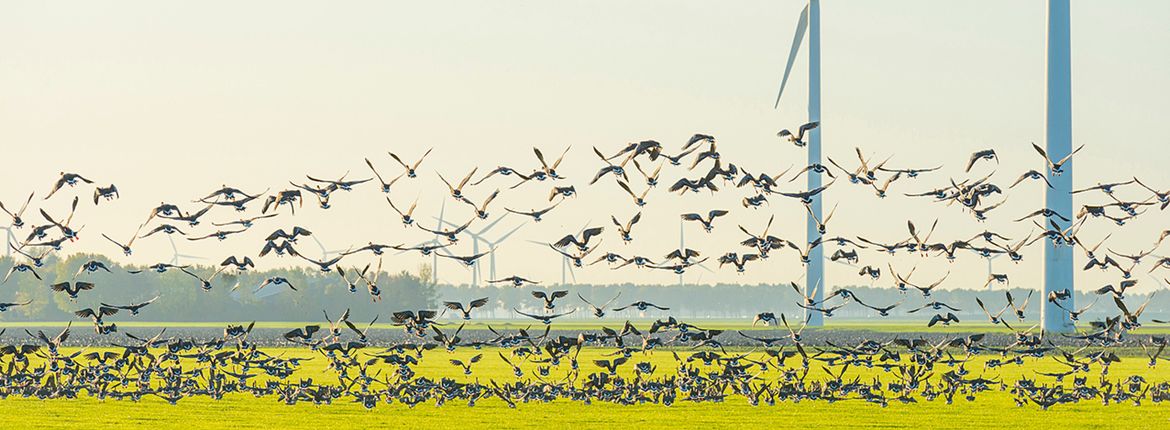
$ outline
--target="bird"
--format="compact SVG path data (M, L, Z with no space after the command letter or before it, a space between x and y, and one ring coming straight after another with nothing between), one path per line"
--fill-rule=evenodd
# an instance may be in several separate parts
M618 308L613 309L616 313L627 309L635 309L641 312L643 312L648 309L653 308L659 310L667 310L671 309L667 307L663 307L644 301L637 301Z
M482 357L482 354L477 354L469 358L466 363L457 359L451 359L449 360L451 364L462 368L465 375L472 375L471 365L480 361Z
M101 306L106 307L129 311L133 315L138 315L141 309L149 305L158 300L160 296L156 296L153 298L143 302L126 305L112 305L104 303L105 302L101 303Z
M93 283L80 281L69 282L68 280L64 282L56 283L50 286L51 289L56 292L65 292L71 300L78 298L78 293L82 291L92 290L95 286Z
M60 177L54 184L50 191L43 200L47 200L63 187L67 186L74 187L79 181L88 184L92 184L92 181L78 174L74 173L60 172Z
M4 206L2 202L0 202L0 209L12 218L11 227L18 228L24 227L25 223L22 217L28 206L35 194L35 192L29 194L29 196L24 204L15 212L11 211Z
M389 156L401 165L405 169L405 173L408 178L417 178L417 170L425 158L432 152L433 148L428 148L420 158L412 164L408 164L404 162L395 154L391 152L388 152Z
M538 315L522 312L514 308L513 310L518 314L527 317L540 321L546 325L550 325L552 320L558 318L574 313L577 309L570 310L570 311L558 314L554 314Z
M599 306L594 304L588 300L583 297L579 292L578 297L585 303L590 307L595 317L599 318L603 318L606 314L605 309L609 306L621 296L621 292L614 296L614 297Z
M611 215L612 222L614 223L623 242L628 243L633 240L631 233L632 228L641 218L642 212L637 212L629 221L624 224L619 221L616 217Z
M470 301L465 307L462 303L453 301L447 301L443 302L445 307L451 310L458 311L461 313L464 320L471 320L471 311L475 309L483 306L488 303L488 298L481 298Z
M787 140L798 147L803 147L807 145L804 139L806 132L810 132L811 130L816 129L819 125L819 121L815 121L806 123L799 126L796 135L787 129L783 129L777 133L777 137Z
M297 290L293 284L288 280L284 277L274 276L266 279L255 291L258 291L269 285L274 285L278 286L283 285L287 285L290 289L295 291Z
M640 194L637 194L632 191L630 187L627 183L621 181L617 181L619 187L623 189L633 200L636 206L641 207L645 206L647 204L646 197L650 190L654 187L647 187L647 189Z
M406 172L403 173L395 177L388 182L386 182L377 170L369 159L370 158L364 158L365 162L370 169L378 180L381 185L381 191L384 193L389 194L394 184L403 177L406 176Z
M707 217L705 218L701 215L697 213L686 213L680 215L682 220L687 221L696 221L700 222L706 232L710 233L713 229L713 223L715 218L729 214L728 210L721 210L717 209L708 211Z
M464 200L463 189L467 184L476 172L477 168L475 168L460 181L457 186L452 185L452 183L448 181L440 174L437 175L449 189L451 196L457 200Z
M398 209L390 198L391 197L387 196L386 200L390 205L394 211L398 213L401 218L403 226L406 227L414 224L413 213L417 206L417 198L405 212Z
M1063 166L1079 151L1084 148L1084 144L1079 146L1063 158L1057 161L1053 161L1045 150L1045 149L1032 142L1033 148L1044 158L1049 170L1053 175L1058 176L1063 173Z
M23 302L0 302L0 312L4 312L14 307L25 306L34 302L30 299Z
M493 251L484 252L467 256L458 256L449 254L441 253L437 255L446 258L452 259L460 262L467 266L471 266L475 264L478 259L488 254Z
M548 292L533 290L530 294L536 298L544 301L544 308L547 310L553 310L555 307L554 301L559 298L567 297L569 291L563 290Z
M953 322L957 323L960 322L959 318L953 313L949 312L945 315L937 314L933 315L927 325L927 327L932 327L940 322L944 325L948 325Z
M588 249L588 244L592 238L598 236L604 231L604 227L590 227L582 230L580 234L580 240L573 234L566 235L557 241L552 243L553 246L557 248L564 248L570 245L575 245L580 251L584 251Z
M540 222L542 219L542 217L552 210L556 208L562 202L558 202L547 208L539 210L534 210L526 212L519 211L508 208L505 208L506 211L514 214L527 216L533 218L533 222Z
M967 164L965 171L969 173L974 165L981 160L994 160L998 164L999 160L998 160L996 152L992 149L984 149L986 150L977 151L971 155Z
M494 280L489 280L488 283L510 283L514 287L521 287L526 284L539 284L539 282L530 280L523 277L517 276L514 275L506 278Z

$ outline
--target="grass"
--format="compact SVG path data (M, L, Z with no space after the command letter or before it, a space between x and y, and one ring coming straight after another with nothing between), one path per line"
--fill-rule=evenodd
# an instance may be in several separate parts
M219 401L202 398L183 399L175 407L153 396L138 402L108 400L100 401L85 397L75 400L42 400L15 398L0 400L0 428L184 428L292 429L307 428L429 428L454 424L464 428L637 428L641 429L763 426L785 428L995 428L1009 426L1013 429L1046 428L1165 428L1170 427L1170 408L1147 401L1141 408L1126 404L1105 406L1098 402L1059 406L1045 412L1035 405L1017 407L1009 393L997 391L982 394L972 403L957 397L951 406L940 400L907 405L891 403L887 409L860 401L779 403L775 406L752 407L740 396L718 404L680 402L671 407L656 405L621 406L602 403L587 405L567 401L521 404L513 411L494 398L481 400L473 409L457 402L438 407L426 403L412 409L397 403L367 410L343 397L332 405L319 407L304 403L288 407L273 397L259 398L236 394ZM432 350L415 368L418 374L433 377L446 376L461 381L515 381L510 369L497 355L498 349L460 350L452 354ZM1170 368L1147 369L1144 357L1130 357L1112 367L1110 379L1119 379L1138 373L1155 382L1170 380ZM987 370L984 376L1012 381L1022 376L1036 378L1035 371L1056 371L1061 366L1049 360L1030 359L1023 365ZM336 383L336 378L325 369L325 360L319 358L304 362L296 377L312 377L318 383ZM658 366L655 376L672 373L676 364L668 350L633 356L631 362L648 361ZM465 359L480 352L485 359L473 367L474 375L467 376L446 361L450 358ZM609 349L587 348L580 357L583 372L597 371L591 362ZM848 376L890 378L880 370L850 368ZM287 356L312 357L315 353L305 349L274 350ZM984 357L979 357L967 367L978 377ZM527 374L535 373L535 364L521 364ZM631 363L619 370L625 376L632 376ZM824 376L816 363L812 377ZM1050 377L1039 380L1051 383Z
M888 320L875 322L866 320L834 320L824 327L807 329L811 331L819 330L832 331L860 331L889 334L914 333L1011 333L1012 331L1001 325L994 325L987 322L964 322L960 324L928 328L920 321L908 321ZM240 324L242 321L226 322L161 322L139 321L115 321L120 328L194 328L219 329L231 324ZM558 320L552 325L554 330L597 331L602 326L620 328L627 319ZM466 323L464 330L487 330L488 325L498 330L514 330L518 328L532 327L544 330L540 322L511 319L504 320L477 319ZM699 326L703 328L729 331L740 330L773 330L777 328L761 325L754 326L747 320L716 319L703 321ZM0 328L64 328L68 321L36 321L32 322L0 321ZM293 329L312 324L322 325L320 321L308 322L286 321L258 321L255 328L268 329ZM1170 334L1170 326L1149 325L1142 326L1141 333L1145 335L1157 335ZM628 319L640 328L647 328L656 319ZM388 323L378 323L373 326L375 330L402 330ZM457 319L440 319L440 323L456 326L465 322ZM1027 322L1012 326L1022 330L1030 328L1034 323ZM84 327L89 323L74 321L74 327Z

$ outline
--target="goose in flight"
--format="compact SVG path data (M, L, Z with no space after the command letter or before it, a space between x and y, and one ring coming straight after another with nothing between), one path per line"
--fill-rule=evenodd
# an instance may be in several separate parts
M401 165L405 170L406 176L410 178L417 178L417 170L423 161L431 152L434 148L429 148L419 159L412 164L407 164L398 156L392 152L388 152L389 156Z
M291 242L287 240L283 240L279 244L274 241L267 241L258 255L259 257L263 257L274 250L277 256L282 256L286 254L293 256L298 256L299 254L293 247Z
M631 189L629 185L622 181L618 181L618 186L624 190L633 200L636 206L641 207L645 206L647 202L645 198L653 187L647 187L647 189L640 194L635 194Z
M745 254L741 256L734 252L730 252L725 254L718 259L721 268L722 267L727 264L735 265L737 273L741 273L745 272L745 264L749 261L759 260L759 254Z
M1083 144L1075 149L1066 156L1058 161L1053 161L1045 149L1032 142L1033 148L1044 158L1049 170L1053 175L1058 176L1063 173L1063 167L1072 157L1074 155L1081 150L1084 146Z
M1160 210L1165 210L1170 204L1170 189L1164 192L1160 192L1152 188L1141 182L1138 178L1134 177L1133 181L1143 188L1152 193L1157 200L1157 201L1161 203Z
M417 198L405 212L404 212L397 208L397 207L390 198L391 197L387 196L386 200L390 205L394 211L400 215L402 222L403 226L406 227L412 225L414 222L413 213L417 206Z
M821 193L834 184L835 180L825 185L808 191L788 193L784 192L777 192L775 193L787 197L796 198L806 205L812 203L812 198Z
M330 272L333 270L332 266L336 265L341 259L345 257L345 253L328 260L319 260L313 259L306 257L302 254L297 254L297 256L312 264L317 266L321 272L326 273Z
M287 285L292 291L297 291L294 285L285 278L277 276L268 278L255 290L258 291L269 285L276 285L274 286Z
M715 143L715 137L705 134L696 133L683 145L682 149L684 151L693 147L698 147L697 144L704 143L711 144Z
M380 174L369 159L365 158L365 162L370 169L378 180L381 185L381 191L386 194L390 193L393 185L399 180L407 174L405 172L401 174L387 182L385 180Z
M463 320L471 320L471 311L487 304L489 300L487 297L470 301L465 307L462 303L453 301L447 301L443 302L445 307L451 310L461 312Z
M154 302L159 299L159 296L155 296L155 297L151 299L144 302L138 303L134 303L127 305L110 305L103 302L100 306L114 308L129 311L133 315L138 315L141 309Z
M84 273L93 273L99 270L103 270L108 273L112 273L106 264L100 261L96 260L89 260L80 266L76 272L73 277L74 279Z
M234 256L229 256L219 264L222 267L226 267L230 266L233 267L240 272L246 271L250 268L256 268L253 261L249 256L244 256L242 260Z
M100 199L104 199L107 201L111 201L120 197L117 187L113 184L112 184L107 187L96 187L93 196L94 205L98 204Z
M543 216L558 206L562 202L558 202L547 208L539 210L534 210L526 212L519 211L508 208L505 208L506 211L514 214L527 216L532 218L534 222L540 222Z
M262 215L249 218L245 218L234 221L223 223L219 223L213 222L212 225L219 227L223 227L233 225L239 225L245 229L253 227L255 221L262 219L271 218L278 215L274 213L272 214Z
M551 324L552 320L558 318L574 313L577 309L570 310L570 311L558 314L554 314L538 315L526 313L514 308L514 310L517 314L534 319L541 322L546 325Z
M414 224L421 230L429 232L437 236L445 237L450 244L455 244L459 240L457 235L467 229L476 218L474 216L464 224L449 230L435 230L424 227L418 224Z
M604 231L604 227L594 227L584 229L580 234L580 240L573 234L566 235L551 245L557 248L563 248L573 244L581 251L588 249L588 244L592 238L598 236Z
M796 135L787 129L783 129L776 134L778 138L785 139L798 147L803 147L807 145L804 139L807 132L817 128L819 125L819 121L811 121L813 122L806 123L799 126Z
M519 276L514 275L509 277L501 279L493 280L488 280L487 282L492 284L499 283L510 283L514 287L521 287L527 284L539 284L540 282L527 279Z
M757 208L768 202L767 201L766 195L762 194L757 195L749 197L744 197L742 200L742 204L744 208Z
M464 198L462 189L470 180L477 170L477 168L473 168L473 170L462 179L458 184L458 186L454 186L440 174L437 174L439 177L449 189L451 196L457 200L463 200Z
M95 287L94 283L79 281L72 282L66 281L51 285L50 289L55 292L62 292L66 293L71 301L75 300L78 296L78 292L91 290Z
M984 149L986 150L977 151L971 155L967 164L965 171L969 173L974 165L981 160L994 160L998 164L999 160L998 160L996 152L992 149Z
M69 214L62 222L56 220L47 213L44 209L40 209L39 212L45 220L60 230L66 240L75 240L77 237L78 231L69 226L75 214L79 202L79 198L75 197L72 202Z
M8 209L0 201L0 209L12 218L11 226L15 228L20 228L24 226L24 221L22 217L28 206L34 196L35 192L29 194L29 196L26 201L17 211L13 212Z
M118 246L123 251L124 255L128 256L132 255L132 249L131 247L133 243L138 237L141 230L147 223L142 223L138 228L129 241L125 245L111 238L107 235L103 233L101 234L105 239Z
M440 253L439 256L447 258L458 261L462 263L467 266L473 266L478 259L488 254L493 251L484 252L467 256L458 256L444 253Z
M624 243L629 243L632 239L631 232L632 228L641 218L642 213L639 212L631 218L628 222L624 224L619 221L616 217L611 215L611 220L615 225L620 236Z
M594 304L588 300L583 297L579 292L578 297L591 308L593 315L598 318L602 318L606 315L605 310L610 305L621 296L620 290L617 295L599 306Z
M264 239L267 241L274 241L279 239L283 239L290 243L296 243L298 238L302 236L312 236L312 232L300 226L294 226L291 231L291 233L279 228Z
M627 310L627 308L634 308L640 312L645 312L651 307L655 308L660 311L669 311L671 308L657 305L645 300L638 300L633 303L623 306L614 308L613 312L619 312Z
M90 318L96 326L100 326L104 325L103 321L103 317L116 315L120 310L117 308L101 306L96 311L91 308L82 309L74 312L75 315L80 318Z
M720 190L712 181L712 177L706 176L693 181L687 178L681 178L672 185L669 189L670 192L678 192L682 194L689 190L696 193L704 189L708 189L713 192ZM628 192L633 196L635 195L631 192ZM619 182L619 185L624 183ZM627 186L622 188L629 188Z
M199 287L204 291L210 291L213 287L211 282L221 273L227 268L221 266L220 268L215 270L209 277L205 278L191 271L186 267L180 267L179 270L184 273L196 279L199 283ZM239 285L238 283L232 290L234 291Z
M940 314L936 314L928 321L927 327L932 327L940 323L944 325L950 325L951 322L957 323L961 321L959 319L954 313L948 312L945 316Z
M9 269L4 278L3 281L0 281L0 284L6 283L9 279L14 273L30 273L38 280L42 280L41 276L36 272L32 266L26 263L18 263L20 264L15 264Z
M83 182L87 184L92 184L92 181L78 174L64 172L60 172L60 177L54 184L51 190L43 200L47 200L63 187L67 185L71 187L76 186L78 182Z
M566 179L559 175L556 170L560 165L571 146L568 146L562 153L552 164L547 163L542 153L539 149L534 147L533 150L541 165L542 169L539 171L554 179ZM535 179L542 180L539 177Z
M139 236L141 238L146 238L160 232L168 235L178 233L179 235L186 236L186 233L177 227L173 225L163 223L143 235Z
M344 191L351 191L354 186L370 181L374 178L370 178L355 180L345 180L349 173L347 172L336 180L320 179L307 175L305 176L311 181L326 184L328 184L328 188L337 189ZM384 190L388 189L383 182L384 186ZM370 166L372 170L372 165L370 165Z
M204 236L196 237L187 237L186 239L190 241L197 241L211 238L215 238L221 241L226 240L227 236L234 234L243 233L248 229L241 229L239 230L221 230L208 234Z
M547 244L551 249L560 254L571 261L574 267L583 267L583 259L587 257L591 253L598 248L601 240L598 240L598 245L591 248L581 250L580 248L577 254L570 254L552 244Z
M1071 191L1071 194L1077 194L1090 191L1099 190L1108 195L1112 195L1115 189L1118 187L1135 183L1135 179L1128 180L1130 181L1107 183L1098 183L1097 185L1081 189Z
M553 310L555 306L554 300L568 296L568 290L561 290L549 292L535 290L530 292L533 297L544 301L544 309L549 310Z
M482 357L482 354L477 354L473 356L465 363L457 359L451 359L449 360L452 365L463 368L463 375L472 375L471 365L480 361Z
M477 181L471 183L470 186L477 186L493 176L498 174L502 176L509 176L514 175L522 179L521 184L532 178L530 178L520 173L511 167L503 166L499 166Z
M565 187L555 186L551 189L549 194L548 201L552 201L558 196L565 198L572 197L576 195L576 191L575 186L570 185Z
M465 196L461 201L469 205L474 209L476 217L480 219L486 219L490 216L487 210L488 205L499 195L500 191L497 189L491 194L479 205L477 205Z
M23 302L6 302L0 303L0 312L5 312L14 307L25 306L32 303L31 298Z
M638 160L634 159L633 161L636 169L644 178L648 188L657 187L662 167L665 163L659 163L657 167L651 173L647 173L642 167Z
M705 218L701 215L697 213L691 213L681 214L681 219L687 221L697 221L701 223L705 231L709 234L713 229L713 223L716 218L730 213L726 210L720 210L710 210Z
M633 155L628 156L618 164L614 164L611 162L594 146L593 148L594 152L602 161L606 163L606 166L599 170L589 183L589 185L593 185L604 176L612 173L615 177L619 177L628 183L629 179L626 173L625 166L633 159Z

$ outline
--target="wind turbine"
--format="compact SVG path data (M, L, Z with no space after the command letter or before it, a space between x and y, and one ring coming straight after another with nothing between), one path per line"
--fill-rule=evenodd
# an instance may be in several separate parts
M575 284L577 282L573 268L573 266L568 257L562 256L562 268L561 285L567 285L567 277L571 276ZM585 230L592 221L590 218L577 233L578 237ZM528 242L544 246L548 246L548 244L546 243L533 240L528 240Z
M1045 150L1048 157L1059 159L1071 153L1072 149L1071 72L1071 25L1069 0L1049 0L1047 13L1046 120ZM1067 289L1074 292L1073 244L1058 244L1052 241L1044 241L1044 288L1042 297L1048 297L1051 292ZM1046 175L1051 187L1046 190L1046 209L1071 217L1073 208L1072 186L1073 162L1071 158L1062 166L1063 174L1057 174L1048 168ZM1072 332L1076 328L1064 311L1057 307L1057 303L1043 300L1041 311L1041 329L1050 332ZM1070 294L1068 298L1060 301L1060 306L1066 309L1075 309L1074 295Z
M180 258L186 258L198 260L202 260L205 258L197 256L182 254L179 253L175 242L172 236L168 234L167 237L169 241L172 248L172 256L170 264L175 265L179 265Z
M821 119L820 34L820 9L819 0L809 0L800 14L776 102L777 109L806 31L809 37L808 58L808 122L817 122L821 125L811 130L807 139L808 165L821 163L821 132L824 126ZM822 284L824 280L824 262L823 247L818 246L809 251L809 262L806 266L806 285ZM806 223L807 229L806 242L810 242L819 235L817 221L822 215L822 192L811 198L809 215ZM810 169L807 178L807 189L815 189L822 185L822 174ZM814 312L807 316L809 326L822 326L824 322L822 313ZM823 299L823 289L815 289L811 292L818 301Z
M489 247L489 279L496 279L495 260L495 250L497 246L526 224L526 222L514 228L507 233L493 241L489 240L485 237L486 233L506 217L506 213L495 220L483 228L477 231L465 230L463 232L472 238L472 244L473 246L472 255L479 254L479 246L481 241ZM482 276L480 272L480 264L472 265L472 286L478 286L479 281ZM453 227L459 227L453 223L441 220L439 221Z

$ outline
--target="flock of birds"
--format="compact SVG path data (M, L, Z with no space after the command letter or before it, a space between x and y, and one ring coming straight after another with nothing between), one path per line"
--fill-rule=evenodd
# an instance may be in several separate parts
M190 396L220 397L234 391L277 396L284 402L326 403L348 396L370 408L381 402L467 401L493 397L508 403L561 399L623 403L716 401L740 395L753 404L781 401L861 399L878 404L974 396L987 391L1010 390L1019 404L1053 405L1093 399L1110 402L1160 401L1170 396L1170 384L1149 382L1136 375L1123 380L1108 379L1110 365L1122 360L1114 351L1142 325L1145 305L1125 302L1137 274L1170 268L1170 258L1154 255L1170 230L1158 234L1149 249L1123 253L1082 237L1081 226L1094 219L1119 226L1150 211L1160 212L1170 205L1170 190L1159 191L1134 178L1074 191L1099 194L1109 201L1064 214L1043 208L1014 220L1037 227L1030 235L1012 238L987 230L970 238L940 240L934 236L938 220L926 227L907 221L907 235L890 241L828 234L835 209L816 222L820 236L796 240L780 238L771 231L774 213L758 229L739 225L742 249L717 254L718 265L742 272L773 257L807 264L815 247L835 247L829 258L859 265L862 251L878 255L902 252L952 261L965 254L985 258L1003 254L1018 263L1029 246L1041 240L1081 250L1089 262L1083 269L1114 272L1120 280L1094 290L1116 308L1115 315L1090 323L1088 331L1055 337L1078 347L1058 346L1051 335L1021 326L1033 297L1006 296L1003 306L989 306L992 297L981 297L973 304L942 303L931 295L949 276L923 280L890 264L862 266L859 277L887 281L907 296L897 303L873 303L845 288L813 294L824 286L791 284L800 308L829 317L844 306L862 306L882 318L901 308L908 317L923 315L927 327L957 323L959 307L979 306L990 323L1004 326L1016 334L1009 345L986 345L980 335L954 337L935 344L918 339L865 340L855 345L804 345L801 336L805 324L764 311L752 323L785 328L772 338L758 331L738 332L764 351L728 352L720 340L721 330L706 329L666 316L644 329L627 322L621 330L582 331L576 336L551 336L551 322L585 308L599 319L618 312L662 313L670 308L642 300L593 302L578 294L583 307L563 310L568 290L533 289L534 304L513 308L516 315L544 324L544 333L495 331L495 339L472 342L460 337L463 327L442 329L437 310L394 311L390 318L410 339L376 351L368 335L376 323L354 324L347 310L339 319L290 331L282 337L292 344L307 346L321 357L289 358L267 354L248 339L252 326L230 325L217 339L203 340L122 333L111 319L137 315L160 297L138 303L97 305L76 310L77 318L91 322L96 335L109 337L113 352L62 352L69 328L54 337L27 332L33 342L0 347L0 394L70 399L83 391L100 398L139 398L152 394L173 403ZM467 229L501 206L492 204L508 190L549 184L548 205L527 210L504 206L503 211L541 221L579 190L557 171L570 149L551 159L534 147L535 162L450 177L436 173L452 200L468 207L466 223L424 227L414 216L419 203L397 200L394 191L402 181L417 180L431 150L410 161L390 152L396 168L382 171L368 158L369 178L315 178L275 191L248 192L226 185L182 206L163 201L131 235L99 234L125 255L132 255L135 242L163 234L195 241L227 241L263 222L291 218L312 198L323 211L332 208L332 196L366 186L377 186L404 227L422 231L440 240L418 245L366 243L329 258L316 259L297 251L297 239L314 234L302 225L276 229L259 244L257 255L228 255L215 271L161 262L130 271L145 276L178 270L209 291L223 272L255 270L255 259L290 256L337 278L352 294L364 290L371 300L381 301L378 279L387 250L440 256L472 267L491 251L464 255L456 251ZM719 221L732 210L755 211L769 205L769 199L794 199L808 209L814 198L832 187L865 187L881 199L893 194L893 185L936 172L942 167L896 168L856 150L857 160L808 165L794 171L752 174L721 157L714 137L697 133L673 153L656 141L635 142L609 153L593 148L599 169L586 186L614 186L629 196L635 208L645 207L666 166L685 172L664 189L679 194L748 189L739 207L680 214L709 233L728 228ZM634 241L642 212L627 218L612 217L612 226L590 226L546 244L576 267L604 264L615 270L662 270L680 274L711 257L691 248L672 249L661 258L599 250L606 236L627 243ZM0 204L13 230L29 229L26 237L11 248L22 257L3 276L42 278L37 272L47 256L81 239L74 216L81 198L74 196L68 212L28 214L35 192L17 206ZM500 359L514 370L517 381L466 382L417 376L411 368L437 351L496 346ZM926 191L904 192L907 197L928 199L984 222L1006 199L989 172ZM100 186L80 174L63 172L42 201L74 193L91 186L93 206L121 197L117 186ZM95 259L80 265L72 279L45 286L74 300L101 292L89 276L111 269ZM1054 360L1066 370L1013 381L983 377L992 369L1033 359ZM1039 170L1026 171L1006 188L1048 183L1081 148L1056 160L1033 144L1043 160ZM292 379L303 361L323 357L339 383ZM1057 304L1073 322L1098 302L1079 308L1065 307L1073 293L1067 289L1039 298ZM441 308L469 321L489 298L464 302L446 301ZM668 348L678 368L663 373L637 356ZM1152 367L1164 358L1165 338L1137 338ZM780 190L812 172L829 176L828 183L813 190ZM617 349L582 369L576 358L585 345ZM973 153L964 169L967 174L999 161L995 150ZM885 382L846 376L854 368L879 368L892 376ZM816 122L777 135L800 148ZM515 274L488 282L523 287L540 283ZM253 288L298 288L287 279L274 275ZM449 362L470 376L483 355ZM1143 190L1144 200L1124 200L1113 192L1124 187ZM992 273L984 285L1008 283L1008 275ZM0 303L0 312L31 303L26 300ZM635 369L633 378L617 374L627 363ZM225 217L203 230L208 215ZM971 376L968 364L980 362L979 376ZM1096 366L1099 378L1087 379ZM809 377L820 368L824 377Z

